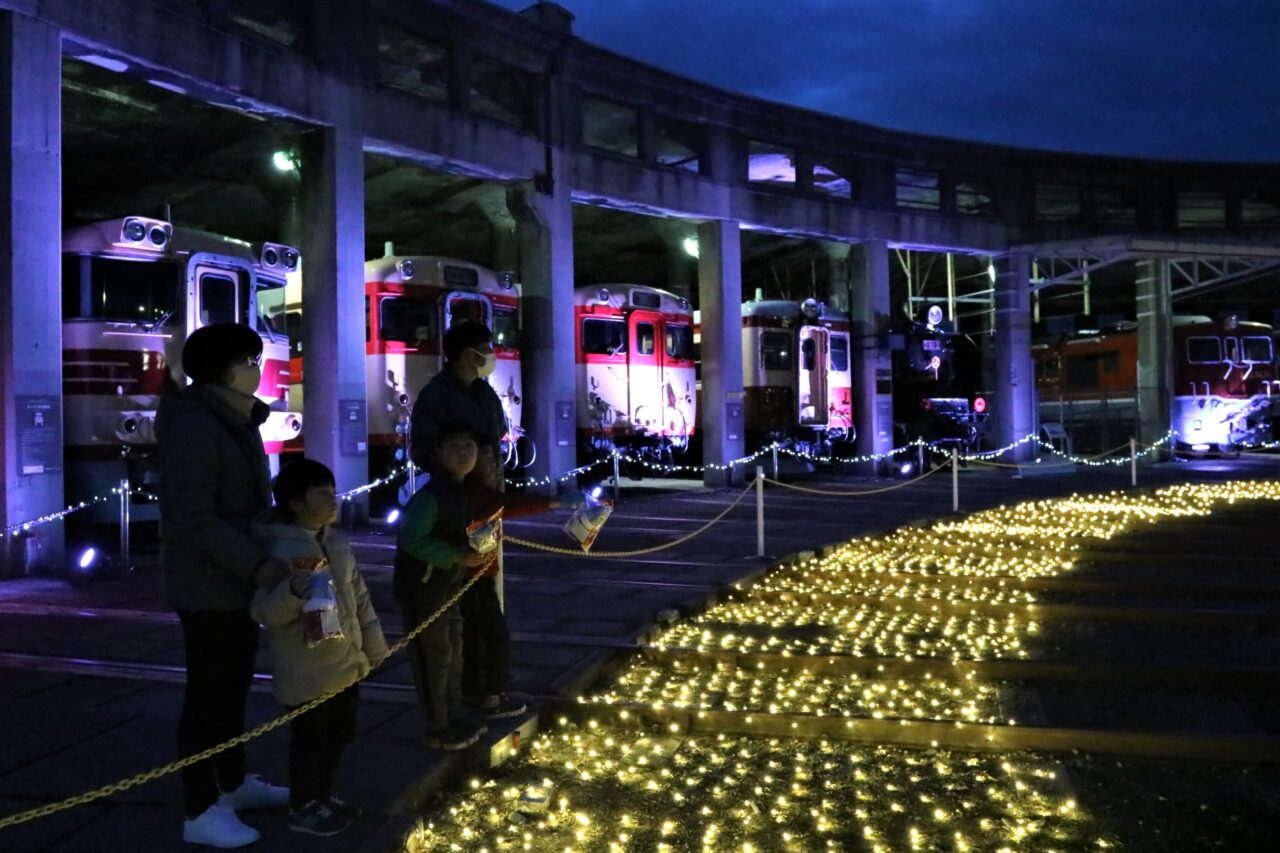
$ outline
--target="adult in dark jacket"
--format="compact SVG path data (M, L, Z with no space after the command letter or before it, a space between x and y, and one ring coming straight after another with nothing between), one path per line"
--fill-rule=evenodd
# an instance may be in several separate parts
M160 452L161 559L168 603L178 611L183 632L187 674L185 697L177 735L179 756L192 755L243 733L246 698L253 675L259 628L249 615L250 602L259 583L267 585L288 573L288 567L270 556L250 535L251 519L271 506L269 467L258 428L267 419L267 405L253 396L260 382L261 338L246 326L227 323L198 328L186 341L182 355L184 373L194 384L182 389L172 388L161 400L156 421ZM256 842L260 833L237 818L236 810L280 806L288 802L288 790L246 774L243 747L233 748L182 770L186 816L184 840L227 849Z

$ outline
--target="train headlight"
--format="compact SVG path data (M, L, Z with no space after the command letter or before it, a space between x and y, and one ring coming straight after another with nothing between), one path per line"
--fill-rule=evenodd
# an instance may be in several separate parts
M816 319L822 316L823 310L823 304L812 298L807 298L801 304L800 309L802 314L807 318L812 319Z
M599 288L596 295L597 301L601 303L608 303L611 295L607 288Z
M301 423L298 417L294 414L290 414L285 419L285 426L287 430L295 434L301 431Z
M973 404L973 408L975 412L980 414L985 412L987 407L985 399L981 397L975 397Z
M137 220L128 220L124 225L122 231L124 237L127 241L134 242L142 242L146 236L147 230L145 224Z
M277 252L274 248L269 247L264 249L262 257L263 263L267 266L275 267L279 260L279 256Z
M410 260L407 259L400 262L399 268L402 277L407 279L413 277L415 270L415 264Z
M151 243L157 247L162 247L168 242L168 234L166 230L159 226L153 226L150 230L148 235Z
M925 398L921 400L921 406L924 411L932 411L932 402L929 398Z
M299 255L296 251L290 250L286 250L284 253L284 260L286 268L290 270L293 270L297 268L299 260Z

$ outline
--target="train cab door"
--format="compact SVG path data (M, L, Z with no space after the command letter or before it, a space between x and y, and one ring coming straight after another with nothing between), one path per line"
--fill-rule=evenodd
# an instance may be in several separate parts
M828 408L829 334L826 329L814 326L802 326L799 331L799 341L797 371L798 385L797 390L798 424L812 426L826 426Z
M661 432L664 408L662 381L663 349L661 345L662 319L659 313L647 311L633 311L628 319L629 348L628 353L628 373L629 405L632 424L637 428L646 432Z

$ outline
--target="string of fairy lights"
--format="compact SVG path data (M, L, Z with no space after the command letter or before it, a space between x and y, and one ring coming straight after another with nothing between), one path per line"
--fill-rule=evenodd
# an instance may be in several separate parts
M1280 501L1280 481L1177 485L1140 494L1115 492L1036 501L979 512L959 520L852 540L820 556L779 567L752 586L692 619L670 626L606 682L579 697L574 721L563 719L511 762L446 799L407 840L408 850L708 851L895 850L1100 850L1118 846L1118 838L1077 803L1053 761L1030 754L871 746L829 736L778 737L768 719L943 723L956 727L1017 725L1001 685L955 670L954 662L995 658L1033 659L1048 654L1050 640L1025 608L1033 599L1018 583L1070 573L1084 548L1160 522L1205 515L1224 505L1255 500ZM1001 615L922 613L898 609L902 599L970 602L1007 607ZM709 724L690 734L663 712L731 715L740 729L717 731ZM858 673L824 668L830 660L864 660ZM885 671L885 660L913 661L912 676ZM759 652L783 663L766 668Z

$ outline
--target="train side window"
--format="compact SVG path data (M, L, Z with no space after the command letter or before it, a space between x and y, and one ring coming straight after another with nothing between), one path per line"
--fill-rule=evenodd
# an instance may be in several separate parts
M611 355L627 352L627 327L625 321L618 319L584 318L582 329L582 346L585 354Z
M1108 375L1112 375L1119 372L1119 352L1106 352L1101 355L1102 372Z
M842 335L833 335L830 339L830 370L841 372L849 370L849 339Z
M237 282L229 276L218 274L202 274L199 280L199 313L201 325L210 325L218 323L236 322Z
M382 340L409 343L431 340L436 337L435 304L420 300L401 297L389 297L379 300L379 332Z
M1068 387L1079 390L1099 388L1098 362L1100 360L1096 357L1084 357L1066 359Z
M782 332L764 332L761 336L761 356L765 370L790 370L792 366L792 335Z
M1190 363L1207 364L1219 363L1223 360L1222 345L1220 338L1205 336L1197 336L1187 338L1187 356Z
M287 334L285 330L285 286L281 284L258 288L256 296L256 304L258 316L259 328L266 330L273 334Z
M655 329L653 324L649 323L636 323L636 340L635 342L637 355L653 355L655 348Z
M1253 363L1271 363L1273 359L1273 350L1271 338L1266 337L1251 336L1243 338L1243 361Z
M302 336L302 313L296 310L287 312L284 319L285 333L289 339L291 357L301 357L303 349Z
M813 338L807 338L801 341L801 355L802 369L806 371L811 371L816 369L816 344Z
M693 347L693 335L691 326L680 324L670 324L665 327L665 337L666 341L665 350L667 358L690 360L694 358Z

